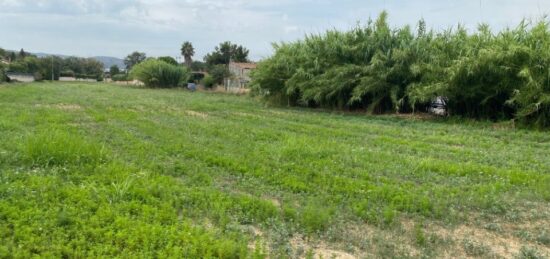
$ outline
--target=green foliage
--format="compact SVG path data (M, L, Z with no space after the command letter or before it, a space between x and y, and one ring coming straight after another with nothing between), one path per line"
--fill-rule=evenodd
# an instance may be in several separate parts
M127 56L124 60L124 63L126 66L127 71L131 70L135 65L139 64L147 59L147 57L145 53L140 53L142 52L135 51Z
M90 79L99 81L103 81L101 80L103 79L101 75L98 78L98 75L81 74L75 74L75 77L78 79Z
M163 61L158 60L154 59L149 59L137 65L130 71L130 75L134 78L143 82L146 86L156 88L166 88L177 87L187 82L188 77L189 79L189 74L188 70L182 67L169 64Z
M113 75L112 78L113 81L130 81L130 79L128 75L126 74L115 74L117 75Z
M228 41L222 43L218 46L214 48L216 49L211 53L207 54L204 58L204 60L209 67L217 65L221 65L223 64L227 65L231 62L248 62L249 50L240 45L234 44Z
M67 71L61 71L59 75L61 77L74 77L76 76L74 72L75 71L69 70L65 70Z
M116 65L112 65L114 66L111 66L109 70L111 77L115 76L116 75L120 74L120 72L121 72L119 67Z
M474 230L488 222L514 227L492 232L488 235L505 241L512 237L519 246L534 247L544 256L549 232L535 226L547 226L550 218L545 209L550 198L550 185L547 132L491 128L492 123L414 120L388 116L370 116L268 107L248 97L171 89L157 90L101 84L47 82L0 87L0 257L17 258L47 257L216 258L251 258L266 255L270 258L300 258L309 253L314 258L319 243L328 249L375 257L443 257L452 254L491 256L480 243L462 241L470 237L469 228L485 236L486 230ZM536 251L525 250L523 255L537 255ZM525 238L516 237L519 230L526 232ZM518 252L510 248L507 258ZM516 224L536 220L535 224Z
M5 71L6 67L4 64L0 63L0 83L1 83L6 81Z
M165 56L163 57L159 57L158 60L163 61L171 65L177 66L178 65L179 65L177 61L173 58L169 56Z
M425 247L427 244L427 239L425 235L424 231L421 225L415 225L414 229L414 233L415 241L418 246Z
M32 73L37 72L40 68L41 64L39 59L33 56L29 56L25 58L18 59L14 62L10 63L9 67L9 71L11 72L26 73Z
M64 59L57 57L48 57L38 58L34 56L27 55L25 58L20 58L10 64L8 69L10 72L14 72L34 74L35 78L50 79L52 78L52 68L56 80L61 76L74 77L99 80L103 78L103 64L93 59L70 57Z
M23 48L19 51L18 58L23 59L29 55L29 54L25 52Z
M212 75L208 75L204 77L201 82L204 87L208 88L212 88L216 83L216 81Z
M219 84L220 85L224 83L224 79L230 75L230 73L228 67L225 65L219 64L221 65L216 65L212 66L209 70L209 75L212 77L215 84Z
M311 234L318 233L323 231L327 229L331 221L331 217L332 217L330 209L319 207L313 205L309 205L303 209L300 216L300 223L306 233Z
M537 248L523 246L520 250L520 251L516 256L517 259L542 259L547 257L543 255L536 249Z
M191 68L191 71L196 72L202 71L206 71L207 70L207 66L206 63L199 61L193 61L190 68Z
M69 57L64 59L61 65L61 71L70 71L74 72L75 76L82 75L86 75L81 78L94 79L99 79L103 77L104 65L100 62L94 59L86 58ZM50 71L51 69L51 58L50 60ZM47 63L48 58L44 59Z
M183 43L180 50L181 50L181 54L184 58L185 63L189 68L191 67L193 63L193 59L192 59L195 54L195 50L191 42L187 41ZM195 70L194 70L192 71L197 71Z
M27 161L33 166L65 166L70 164L74 165L89 164L98 164L106 159L105 153L101 145L93 144L84 141L81 136L65 132L57 131L40 133L28 137L24 144L22 151Z
M529 125L540 127L550 127L550 71L549 66L550 28L545 20L529 27L525 22L514 29L507 29L497 34L492 33L487 25L481 25L476 33L468 34L463 27L438 33L427 31L423 20L419 22L417 32L413 33L408 26L392 30L387 24L387 13L383 12L375 21L346 32L332 30L320 35L309 35L303 40L291 43L274 44L275 54L259 64L258 69L252 73L254 94L263 96L272 101L293 105L345 109L363 109L371 113L424 111L434 97L444 96L449 99L449 109L451 114L468 117L498 120L515 118Z

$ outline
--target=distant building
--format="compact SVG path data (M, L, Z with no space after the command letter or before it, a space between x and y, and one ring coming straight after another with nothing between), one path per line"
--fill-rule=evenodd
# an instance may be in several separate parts
M230 77L226 78L224 81L225 88L228 90L235 89L241 89L246 88L251 80L250 76L250 72L256 68L258 64L252 63L240 63L230 62L229 67Z
M21 82L34 82L35 80L35 78L33 74L19 73L8 72L6 75L10 80L10 81Z

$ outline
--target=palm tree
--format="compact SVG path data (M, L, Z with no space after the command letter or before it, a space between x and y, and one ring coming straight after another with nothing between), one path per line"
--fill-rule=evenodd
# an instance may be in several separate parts
M183 43L181 49L181 53L184 58L185 61L184 61L187 66L190 67L192 63L192 57L194 56L195 52L195 50L191 42L187 41Z

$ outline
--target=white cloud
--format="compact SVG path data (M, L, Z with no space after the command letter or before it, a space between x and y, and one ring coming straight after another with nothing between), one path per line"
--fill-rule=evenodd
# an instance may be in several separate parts
M205 54L221 41L230 40L249 47L254 58L270 55L270 42L297 39L305 33L321 32L328 28L346 29L377 15L384 9L389 10L391 22L396 25L413 24L422 16L432 26L438 29L462 23L473 29L479 21L487 21L496 29L515 24L523 17L539 17L544 13L550 13L550 0L482 0L481 10L478 0L453 1L449 0L420 0L416 1L394 0L377 1L355 0L176 0L0 0L0 22L3 28L3 36L0 40L0 46L7 48L25 48L29 50L82 55L111 55L122 56L134 50L146 51L149 55L177 55L180 42L187 40L194 41L199 57Z

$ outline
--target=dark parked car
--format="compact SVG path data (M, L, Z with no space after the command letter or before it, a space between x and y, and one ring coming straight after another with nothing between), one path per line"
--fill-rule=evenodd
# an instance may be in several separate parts
M448 116L448 110L447 108L448 98L442 96L438 96L432 101L428 110L429 113L439 116Z

